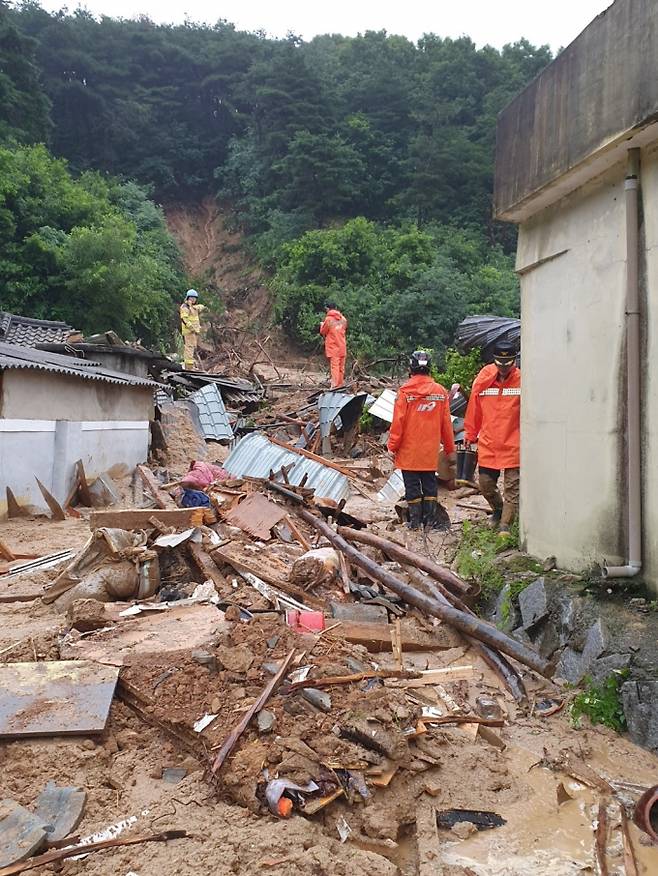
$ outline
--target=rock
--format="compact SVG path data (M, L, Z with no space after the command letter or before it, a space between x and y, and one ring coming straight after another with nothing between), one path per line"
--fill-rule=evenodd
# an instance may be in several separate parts
M245 645L238 645L233 647L221 646L217 648L216 656L223 668L232 672L239 673L245 673L249 670L255 660L253 652Z
M257 716L257 724L259 733L264 734L270 733L274 729L276 721L276 716L272 712L265 710L261 710Z
M586 634L586 638L582 653L584 673L588 673L594 661L596 660L606 652L609 642L609 635L606 626L600 617L588 630Z
M658 681L654 680L646 681L628 681L621 686L621 693L623 708L628 726L629 735L633 742L658 754Z
M220 698L216 697L211 701L209 709L210 713L214 714L218 714L221 707L221 703Z
M76 599L67 610L67 615L72 627L82 632L85 632L101 628L107 625L107 619L104 609L104 604L95 599Z
M116 739L113 735L109 735L107 739L104 743L104 747L106 751L110 754L116 754L119 749L118 744Z
M162 780L171 784L178 784L187 774L187 769L180 767L173 767L171 768L164 768L161 774Z
M126 729L116 733L115 737L117 746L121 750L134 746L137 747L139 746L140 737L138 733L132 730Z
M479 716L485 719L494 720L500 720L503 716L503 712L498 702L492 697L484 695L481 695L476 698L475 705L476 711Z
M364 663L352 657L348 657L346 660L346 664L349 672L354 674L361 673L367 671L369 667Z
M597 659L590 666L588 672L595 684L600 684L614 672L625 670L630 666L631 658L631 654L625 654L617 653Z
M95 742L91 739L86 739L81 742L81 747L87 750L94 750L96 746L95 747Z
M224 613L226 621L231 622L240 622L240 610L239 606L235 605L229 605L226 609Z
M567 646L562 653L556 668L555 676L563 679L572 684L578 684L584 675L582 655L575 651L571 648Z
M331 711L332 704L330 695L324 691L322 691L312 688L304 688L301 692L302 697L313 706L326 713Z
M477 828L472 822L462 821L453 825L450 831L461 840L465 840L477 832Z
M556 568L557 564L556 556L551 556L546 558L543 564L543 571L546 573L551 571Z
M384 606L355 603L341 603L333 601L329 603L331 611L332 617L341 620L359 622L388 623L388 612Z
M550 617L548 618L534 629L532 638L535 648L544 659L549 659L562 645L561 639L558 630Z
M205 666L212 671L217 671L217 661L214 655L207 651L198 649L191 652L191 656L194 661L199 664Z
M245 687L238 687L232 689L229 696L232 702L243 700L247 696Z
M547 589L546 580L542 577L537 579L519 594L519 606L522 618L522 627L527 630L534 626L538 622L547 616L549 611L549 602L550 596Z
M498 595L491 618L496 627L503 632L509 633L518 625L520 618L519 611L511 596L511 584L507 583L503 587Z
M184 768L188 774L195 772L197 772L202 769L202 766L193 756L189 755L182 759L179 765L180 768Z
M397 840L400 825L395 813L394 807L374 803L363 808L362 819L362 824L364 833L371 838Z

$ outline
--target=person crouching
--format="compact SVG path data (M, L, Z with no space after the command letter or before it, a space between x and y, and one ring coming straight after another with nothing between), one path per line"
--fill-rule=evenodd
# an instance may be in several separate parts
M449 404L448 392L430 377L431 361L429 354L424 351L416 351L411 356L409 362L410 379L401 386L395 403L393 420L388 439L388 450L393 453L396 467L401 469L409 515L408 525L412 529L419 529L423 523L429 528L442 528L438 513L438 481L436 471L439 452L441 444L447 456L455 460L455 444Z

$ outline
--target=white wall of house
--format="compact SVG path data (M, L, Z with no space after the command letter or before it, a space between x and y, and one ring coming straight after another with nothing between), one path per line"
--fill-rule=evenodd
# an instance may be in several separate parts
M147 387L122 386L36 371L8 370L1 374L0 407L0 516L6 515L6 486L10 487L21 504L45 510L45 504L36 482L37 477L61 502L65 499L72 483L75 461L82 459L89 480L116 465L124 465L131 469L147 459L149 444L149 422L153 414L152 390Z
M624 187L625 166L622 162L521 224L516 266L521 275L522 346L523 354L521 524L527 550L538 556L556 555L560 566L579 570L605 560L612 564L625 562L624 413L625 386L624 339L626 249ZM641 190L645 224L643 245L646 268L643 313L645 335L643 403L643 473L645 580L658 590L658 470L653 460L658 449L658 387L654 366L658 352L658 149L650 146L642 150Z

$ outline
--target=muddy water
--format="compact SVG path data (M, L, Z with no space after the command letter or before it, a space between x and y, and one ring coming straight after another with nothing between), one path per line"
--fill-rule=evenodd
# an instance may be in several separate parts
M509 755L519 773L524 773L531 792L508 807L500 807L498 812L508 820L506 825L497 829L480 833L464 841L452 842L446 839L442 844L442 861L446 864L467 867L479 876L550 876L570 876L593 868L594 827L599 803L598 793L570 778L540 767L531 768L537 761L537 753L517 746L508 748ZM642 769L633 768L632 762L612 764L602 745L600 751L593 751L588 761L596 771L612 779L623 772L626 781L651 779ZM609 807L608 862L611 876L624 873L618 804L613 801ZM644 835L631 824L630 829L640 875L647 876L658 874L658 848L644 845ZM561 780L571 799L558 806L556 790ZM441 832L441 839L451 835Z

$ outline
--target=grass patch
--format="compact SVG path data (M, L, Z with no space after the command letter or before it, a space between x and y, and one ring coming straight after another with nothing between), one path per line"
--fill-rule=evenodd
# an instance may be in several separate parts
M462 540L458 549L456 559L458 571L461 576L479 585L483 597L488 597L500 592L506 582L499 565L496 561L498 554L518 544L518 534L513 532L506 539L501 539L495 531L486 526L478 526L469 521L464 521L462 532Z
M599 685L594 684L591 677L585 677L585 689L576 696L570 707L570 718L575 727L581 727L581 719L583 715L587 716L593 724L602 724L620 733L627 729L626 719L623 711L619 688L624 680L628 675L628 669L614 672Z

